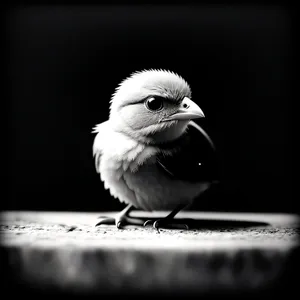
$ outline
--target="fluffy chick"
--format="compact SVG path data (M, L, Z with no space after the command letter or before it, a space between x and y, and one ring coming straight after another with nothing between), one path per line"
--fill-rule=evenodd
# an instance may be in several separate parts
M95 127L93 132L97 134L94 140L93 149L96 169L100 176L105 188L109 190L112 196L127 204L127 207L114 218L105 218L97 224L116 224L118 228L128 224L142 225L152 223L136 218L130 217L129 212L134 208L150 211L155 210L171 210L172 212L165 218L157 220L153 224L154 228L164 227L181 228L182 226L173 221L174 216L182 209L191 203L196 197L209 188L212 180L205 178L193 179L193 175L186 176L189 170L177 170L178 161L176 157L185 149L188 133L188 129L192 124L206 140L209 145L213 148L212 142L207 134L191 120L204 117L204 113L196 103L191 100L191 89L187 82L179 75L165 70L145 70L133 74L120 83L112 97L111 101L109 119Z

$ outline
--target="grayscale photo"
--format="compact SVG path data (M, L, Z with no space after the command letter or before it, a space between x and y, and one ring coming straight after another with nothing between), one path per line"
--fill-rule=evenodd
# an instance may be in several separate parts
M166 297L170 296L238 299L288 295L297 291L297 265L299 261L299 230L300 220L296 197L292 194L294 161L292 147L295 138L292 134L293 69L295 52L295 14L293 8L282 4L240 3L146 3L106 3L100 4L40 4L8 5L3 12L3 29L5 94L4 101L8 103L7 139L8 151L4 160L8 162L6 194L2 199L0 216L1 234L0 242L3 291L12 296L71 296Z

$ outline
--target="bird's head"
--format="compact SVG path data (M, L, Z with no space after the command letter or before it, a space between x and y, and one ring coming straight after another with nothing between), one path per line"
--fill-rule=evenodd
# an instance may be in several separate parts
M187 82L180 76L172 72L163 70L146 70L139 72L133 73L130 77L126 78L117 88L111 99L110 114L110 120L115 130L122 132L141 142L156 144L174 140L181 136L185 131L191 119L204 117L204 114L198 105L191 100L191 90Z

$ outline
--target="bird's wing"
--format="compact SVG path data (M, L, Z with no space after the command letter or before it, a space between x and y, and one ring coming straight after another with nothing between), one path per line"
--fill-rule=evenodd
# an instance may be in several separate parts
M216 150L213 142L206 132L198 125L194 122L190 121L187 132L184 135L176 144L178 151L175 151L173 155L167 156L162 154L157 156L157 165L169 176L176 179L191 182L197 182L218 180L217 159Z

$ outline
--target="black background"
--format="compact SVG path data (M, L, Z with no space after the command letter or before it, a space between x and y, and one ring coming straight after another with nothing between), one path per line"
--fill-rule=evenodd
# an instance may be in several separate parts
M95 170L92 154L92 145L94 136L91 132L93 126L107 119L110 96L119 82L134 71L150 68L169 69L182 75L189 83L192 89L192 98L204 111L206 118L197 123L206 129L214 141L220 155L221 183L206 193L195 202L193 209L229 211L286 212L294 211L295 207L291 184L292 177L291 92L291 65L293 50L292 14L290 10L277 5L262 6L256 5L195 5L177 6L152 5L54 6L29 6L15 7L6 11L4 22L5 55L7 83L6 87L9 106L9 150L8 195L2 202L3 209L58 210L72 210L95 211L118 209L124 206L106 192Z

